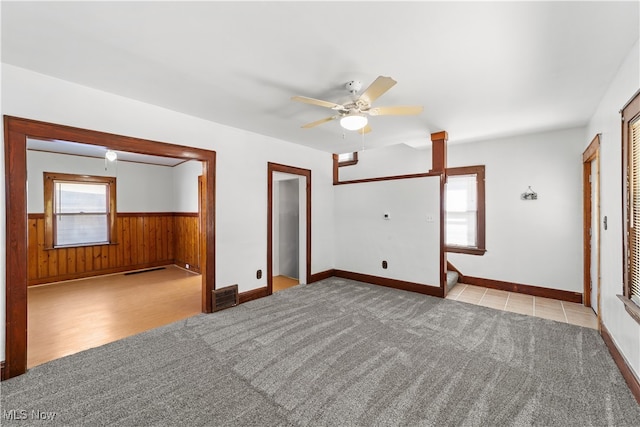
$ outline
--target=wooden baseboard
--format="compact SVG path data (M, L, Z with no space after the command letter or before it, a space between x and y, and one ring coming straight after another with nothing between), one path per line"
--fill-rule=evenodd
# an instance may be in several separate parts
M322 280L332 277L336 274L334 269L330 269L322 272L311 274L309 283L313 283Z
M624 357L620 352L607 329L601 321L600 323L600 333L612 356L617 366L625 380L630 390L638 403L640 404L640 383L638 379Z
M185 262L176 261L172 264L174 264L179 267L192 272L200 274L201 272L199 267L192 264L189 265L189 267L188 269Z
M458 280L462 283L489 288L496 289L542 297L577 303L582 303L582 293L567 291L528 285L515 283L463 275L463 279Z
M185 265L175 261L173 258L169 260L165 260L127 266L99 270L95 270L83 273L76 273L46 278L29 280L28 282L28 286L32 286L58 282L99 276L126 272L164 266L171 265L177 265L185 269ZM195 269L192 265L188 270L198 273L200 273L199 269Z
M5 379L5 361L0 361L0 381L4 381Z
M444 295L443 289L439 287L410 282L387 278L345 271L343 270L334 270L334 276L347 279L354 280L377 285L408 291L415 292L427 295L439 297L443 297Z
M268 287L259 288L239 293L239 302L240 304L248 302L257 299L268 296Z

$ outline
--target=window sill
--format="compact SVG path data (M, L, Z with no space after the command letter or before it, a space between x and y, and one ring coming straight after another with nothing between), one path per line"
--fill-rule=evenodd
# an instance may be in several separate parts
M358 162L358 160L350 160L352 161L348 161L340 162L338 163L338 167L342 167L356 165Z
M486 249L468 247L446 246L445 247L445 252L460 253L475 255L477 255L481 256L485 254L486 250Z
M44 250L49 250L68 249L79 248L88 247L105 246L109 246L118 245L118 243L116 242L103 242L99 243L91 243L87 244L69 245L63 246L45 247Z
M640 324L640 307L639 307L633 302L629 299L622 295L617 295L620 300L624 303L625 309L630 316L638 323Z

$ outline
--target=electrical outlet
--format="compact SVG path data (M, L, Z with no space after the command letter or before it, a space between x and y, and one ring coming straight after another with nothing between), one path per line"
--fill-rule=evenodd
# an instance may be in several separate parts
M388 265L387 261L385 260L383 260L382 263L382 267L383 269L387 269Z
M262 277L262 271L260 268L258 271L257 269L256 277L257 279L261 279Z
M190 269L190 264L187 263L186 265L186 269Z

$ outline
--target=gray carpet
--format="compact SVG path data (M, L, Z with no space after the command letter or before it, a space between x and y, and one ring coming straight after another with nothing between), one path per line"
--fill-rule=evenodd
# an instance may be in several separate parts
M611 426L640 425L640 410L596 330L391 289L334 278L310 285L302 285L213 315L200 315L120 341L41 365L22 376L1 383L2 425L71 425L170 426L174 425L249 426L510 426ZM55 413L53 421L36 421L37 413Z

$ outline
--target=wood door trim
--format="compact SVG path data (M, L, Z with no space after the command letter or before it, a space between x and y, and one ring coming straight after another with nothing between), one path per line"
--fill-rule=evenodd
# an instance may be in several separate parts
M274 172L278 172L302 176L306 177L306 283L311 283L311 228L312 224L311 209L311 170L305 169L274 163L268 162L268 174L267 178L268 194L267 221L267 295L271 295L273 287L273 212L273 176Z
M211 312L211 292L214 288L215 278L215 171L216 153L213 151L137 138L9 116L4 116L5 183L6 223L6 326L5 349L5 378L10 378L26 372L27 359L27 256L26 141L30 138L53 142L57 140L64 140L93 145L99 145L110 149L200 161L203 165L203 172L207 183L206 212L205 225L206 259L202 266L203 287L202 312Z
M596 302L598 321L600 325L600 278L597 277L595 283L592 284L591 271L591 229L594 212L592 210L593 201L592 198L592 185L595 184L596 198L595 202L599 207L599 175L600 167L599 162L600 134L597 134L592 140L583 153L583 257L583 295L584 305L588 307L592 306L590 285L597 286L597 300ZM598 266L597 266L598 277L600 269L600 236L598 232L596 240ZM590 182L593 161L597 162L596 163L597 174L595 182ZM597 206L595 214L598 219L598 228L599 226L599 209Z

